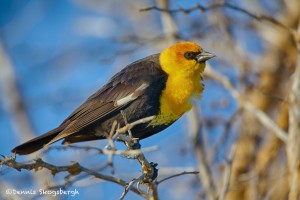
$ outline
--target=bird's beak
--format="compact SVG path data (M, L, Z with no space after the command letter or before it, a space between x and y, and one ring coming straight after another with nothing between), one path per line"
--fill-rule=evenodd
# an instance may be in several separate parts
M211 53L207 52L203 50L201 53L196 56L196 59L198 63L207 61L208 60L214 57L215 57L215 55Z

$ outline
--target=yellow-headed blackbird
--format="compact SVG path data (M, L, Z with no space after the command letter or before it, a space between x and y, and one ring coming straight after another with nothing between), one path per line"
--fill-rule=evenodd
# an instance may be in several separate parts
M107 138L111 129L112 125L115 120L119 123L121 127L125 125L121 111L123 111L129 123L150 116L156 116L153 120L147 123L137 125L131 130L133 137L141 139L148 137L163 130L174 122L192 107L190 100L193 97L199 97L203 89L201 74L205 67L205 61L215 56L205 51L198 44L191 42L181 42L171 46L159 54L152 55L137 61L129 65L112 77L110 81L94 94L88 98L85 102L65 119L60 126L42 135L14 148L12 152L19 154L29 154L38 150L61 139L68 143L80 142Z

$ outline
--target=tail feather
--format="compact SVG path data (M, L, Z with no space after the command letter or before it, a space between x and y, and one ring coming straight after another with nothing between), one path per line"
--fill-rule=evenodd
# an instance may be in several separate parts
M82 142L92 141L95 140L106 139L106 137L105 136L91 135L84 135L80 134L82 135L70 136L66 137L63 141L62 144L68 144Z
M26 142L18 146L11 150L12 153L14 153L22 155L26 155L34 152L42 148L61 132L63 129L62 127L58 127L58 128L52 130L40 136Z

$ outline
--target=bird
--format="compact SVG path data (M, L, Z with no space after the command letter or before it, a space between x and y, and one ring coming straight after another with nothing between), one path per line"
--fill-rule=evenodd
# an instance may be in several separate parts
M121 128L125 125L124 114L128 123L130 123L149 116L154 116L152 120L146 123L136 125L131 129L131 133L134 138L143 139L162 131L171 125L185 113L192 108L191 99L199 99L204 88L202 74L205 68L205 62L216 56L204 50L201 46L194 42L188 41L183 41L174 44L159 53L148 56L132 63L128 65L115 75L101 88L93 94L81 105L73 112L56 128L42 135L28 141L18 146L11 150L14 154L26 155L37 151L44 147L63 139L63 143L73 143L89 141L101 139L106 139L109 135L112 125L116 121Z

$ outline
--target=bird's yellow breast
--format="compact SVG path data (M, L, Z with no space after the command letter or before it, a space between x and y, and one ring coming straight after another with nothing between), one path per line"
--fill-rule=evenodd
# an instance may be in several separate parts
M186 112L191 109L192 105L190 101L192 97L199 98L201 93L203 89L203 86L201 82L200 70L196 70L196 72L192 73L188 73L169 74L166 84L165 88L162 92L160 99L160 108L159 113L156 117L150 124L154 126L157 125L166 125L172 123L180 117Z

